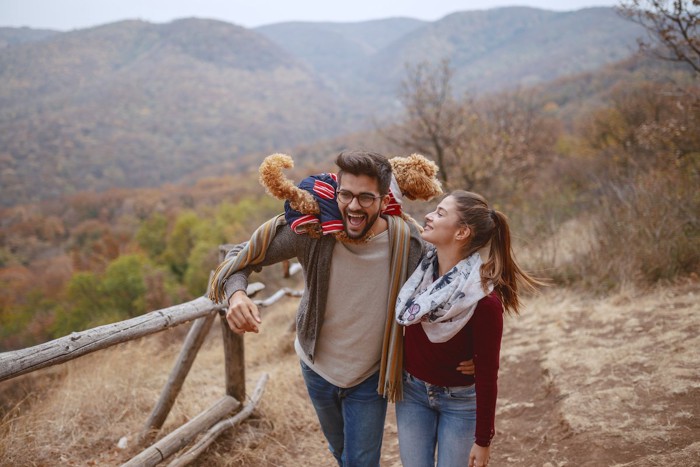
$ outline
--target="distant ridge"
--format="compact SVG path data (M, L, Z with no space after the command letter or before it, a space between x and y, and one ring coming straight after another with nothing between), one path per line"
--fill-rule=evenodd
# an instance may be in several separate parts
M318 72L330 80L344 82L349 70L357 70L360 74L351 85L375 96L396 92L398 82L403 78L406 63L449 59L456 71L456 82L461 89L489 91L539 83L560 77L591 70L630 56L635 50L636 38L643 34L639 26L619 16L613 8L598 7L566 12L558 12L526 7L506 7L486 10L456 12L434 22L412 23L404 35L397 37L381 48L354 55L354 61L347 62L343 68L336 66L335 58L328 54L320 57L318 43L333 33L342 36L340 30L346 25L330 23L311 23L308 29L301 29L301 25L293 23L281 23L257 29L301 59L311 63ZM302 41L295 39L305 31L315 39Z
M59 31L40 29L33 29L26 27L18 28L0 27L0 49L8 46L31 42L40 41L60 33Z

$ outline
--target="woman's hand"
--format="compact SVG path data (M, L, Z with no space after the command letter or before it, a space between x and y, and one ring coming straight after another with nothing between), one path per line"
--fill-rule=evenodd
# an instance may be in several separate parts
M469 458L469 467L486 467L488 464L490 456L490 447L483 447L473 443Z
M475 370L474 363L472 359L469 360L460 362L458 365L457 370L463 374L468 375L473 375L475 374Z

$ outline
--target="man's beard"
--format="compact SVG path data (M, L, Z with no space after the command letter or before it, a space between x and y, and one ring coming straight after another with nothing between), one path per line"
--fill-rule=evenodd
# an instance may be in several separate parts
M351 240L360 241L364 241L368 240L373 236L370 231L374 224L377 220L380 214L379 210L375 215L371 217L367 217L367 221L365 227L359 234L355 235L351 235L348 230L347 217L347 211L343 219L344 232L347 238Z

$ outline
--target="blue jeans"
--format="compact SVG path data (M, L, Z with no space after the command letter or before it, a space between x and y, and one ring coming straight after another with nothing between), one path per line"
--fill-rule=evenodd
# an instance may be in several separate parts
M403 382L403 400L396 403L396 411L401 461L404 467L423 467L435 465L435 452L437 446L437 463L438 467L459 466L466 466L474 439L476 423L476 396L475 385L458 387L448 387L436 386L425 382L404 371Z
M349 388L341 388L330 383L301 361L302 372L310 398L315 409L323 432L329 444L329 449L341 467L352 467L379 466L384 425L386 414L387 400L377 393L378 381L378 372L359 384Z

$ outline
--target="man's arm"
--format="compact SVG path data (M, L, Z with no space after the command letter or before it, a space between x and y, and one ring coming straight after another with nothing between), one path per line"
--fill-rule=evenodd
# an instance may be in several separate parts
M228 306L226 317L229 326L234 333L241 334L248 332L259 332L259 326L261 322L260 312L256 304L247 296L246 291L248 284L248 277L254 271L258 272L265 266L277 263L292 258L296 256L300 238L297 234L293 233L289 227L285 225L278 228L267 249L264 260L252 266L248 266L233 274L226 280L225 287L226 302ZM242 242L227 253L226 258L236 255L246 245Z

